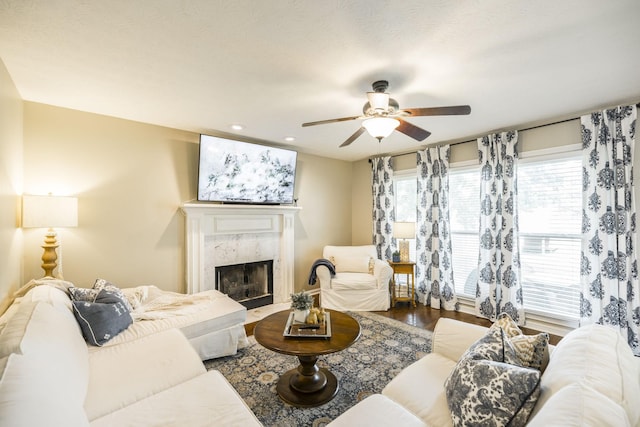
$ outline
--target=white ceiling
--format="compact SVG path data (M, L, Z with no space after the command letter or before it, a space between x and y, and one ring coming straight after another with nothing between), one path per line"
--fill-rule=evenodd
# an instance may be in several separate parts
M377 154L413 151L428 144L468 140L501 129L512 129L578 115L599 108L640 100L640 0L395 0L134 0L0 0L0 55L20 94L26 100L203 133L223 132L279 145L290 145L303 152L353 161ZM389 94L405 108L469 104L473 110L469 116L418 117L407 120L433 133L421 144L398 132L380 142L365 134L347 148L337 147L359 127L358 120L303 128L301 123L360 114L372 82L381 78L390 81ZM231 131L230 124L243 123L243 131ZM285 135L297 138L293 143L284 142Z

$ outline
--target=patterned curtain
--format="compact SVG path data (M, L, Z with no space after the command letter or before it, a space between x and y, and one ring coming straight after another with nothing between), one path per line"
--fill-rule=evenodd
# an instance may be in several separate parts
M416 273L417 293L419 301L434 308L443 308L447 310L457 310L458 306L455 290L452 266L452 250L449 217L449 174L448 176L450 145L426 149L417 153L417 200Z
M372 158L372 183L373 205L373 242L376 246L379 258L384 260L391 259L393 250L392 245L392 225L395 220L394 201L393 170L391 156Z
M478 145L481 168L481 180L480 245L478 267L478 282L476 294L476 314L494 321L501 312L506 312L519 324L524 324L524 314L520 276L520 261L518 239L517 200L517 149L518 135L517 130L489 135L478 139Z
M598 323L612 326L620 330L636 356L640 356L640 345L638 336L640 327L640 289L638 279L637 254L635 250L636 236L636 225L633 180L633 155L635 142L636 106L625 106L581 116L583 151L583 212L581 266L581 295L580 320L581 324Z

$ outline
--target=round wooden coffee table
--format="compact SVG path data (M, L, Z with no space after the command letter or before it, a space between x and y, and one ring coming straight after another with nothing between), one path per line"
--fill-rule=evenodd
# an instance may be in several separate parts
M254 330L254 336L257 342L268 349L280 353L298 357L300 364L297 368L291 370L281 375L276 388L281 399L287 403L295 406L306 407L319 406L329 401L337 394L339 387L337 378L326 368L319 368L316 363L318 356L338 352L352 345L360 337L360 325L353 317L338 311L330 310L331 338L312 338L284 337L284 329L291 311L285 310L271 315L258 322Z

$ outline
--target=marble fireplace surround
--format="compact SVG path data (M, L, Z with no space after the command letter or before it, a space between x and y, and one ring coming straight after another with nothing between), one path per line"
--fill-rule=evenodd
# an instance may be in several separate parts
M292 206L250 205L230 205L192 202L183 204L181 208L186 218L185 234L186 254L186 277L187 293L194 293L215 288L215 267L273 259L274 291L274 304L284 303L290 300L290 295L294 289L294 230L295 216L301 208Z

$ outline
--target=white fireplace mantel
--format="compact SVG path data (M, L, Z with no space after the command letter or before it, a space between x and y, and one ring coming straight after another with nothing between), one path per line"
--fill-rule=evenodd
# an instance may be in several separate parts
M286 302L294 289L294 228L295 216L301 208L293 206L267 205L230 205L192 202L183 204L181 208L186 218L186 271L187 293L194 293L215 288L215 267L218 266L274 259L274 303Z

